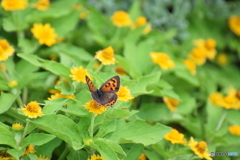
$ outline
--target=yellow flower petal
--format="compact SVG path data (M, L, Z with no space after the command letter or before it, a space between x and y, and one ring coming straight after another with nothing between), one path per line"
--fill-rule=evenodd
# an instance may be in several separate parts
M38 0L38 1L35 5L34 3L34 8L38 9L39 10L47 10L48 9L50 5L50 1L48 0Z
M118 95L118 100L121 101L127 102L132 99L135 98L131 95L130 88L129 90L127 86L122 87L124 86L120 86L120 88L118 92L115 93Z
M176 111L176 108L179 104L179 100L174 99L166 97L164 97L163 100L164 102L171 111Z
M234 15L230 17L228 23L228 27L229 25L230 30L238 36L240 36L240 16L239 16Z
M184 64L188 69L192 75L196 75L196 64L190 59L186 59L185 61L184 59Z
M26 105L28 106L24 106L26 107L21 109L24 114L30 118L35 118L43 116L42 112L42 108L40 107L36 101L31 101L31 102Z
M15 130L22 130L24 127L19 123L15 123L12 125L12 129Z
M9 45L10 44L6 41L8 40L3 39L1 40L0 41L0 61L4 61L8 59L8 57L12 56L14 52L15 51L13 47Z
M207 159L208 160L212 160L212 159L207 151L207 143L204 141L199 141L201 142L194 141L193 137L191 137L189 142L188 145L192 150L198 157Z
M94 100L90 100L90 101L83 105L84 107L85 105L86 109L90 110L88 111L94 113L95 116L99 115L97 114L102 114L107 108L108 107L101 106L99 107Z
M191 59L195 64L199 65L203 65L206 61L206 53L207 51L205 47L196 47L195 49L194 47L192 51L189 55L189 59Z
M150 55L151 58L154 63L158 64L161 68L165 70L171 68L172 68L176 65L174 63L166 53L156 52L151 52Z
M229 132L234 135L240 136L240 125L231 125L233 126L229 126L228 129Z
M86 79L85 76L86 76L90 77L91 81L92 79L89 75L87 71L87 69L85 69L81 66L78 67L75 67L71 69L70 68L71 73L70 78L71 76L72 80L79 82L81 82L86 83Z
M87 160L106 160L104 158L99 155L96 155L95 154L91 155L91 158Z
M75 97L72 93L72 95L65 95L58 93L53 94L55 95L51 95L50 99L49 97L48 100L52 100L60 98L74 99L75 99Z
M111 19L114 25L116 25L118 27L131 26L132 22L129 15L124 11L117 11L112 15Z
M112 47L110 47L112 46L108 47L104 49L97 52L96 53L95 58L102 62L103 65L108 65L115 64L116 62L115 58L114 57L114 51Z
M173 129L171 131L164 136L164 140L165 139L169 141L173 144L181 144L186 145L187 143L186 139L184 138L184 134L183 134L179 132L177 131L179 130Z
M22 156L24 156L31 153L35 153L36 151L34 149L35 146L34 145L30 145L28 146L27 146L25 151Z
M28 4L28 0L2 0L1 5L2 6L4 10L10 11L19 10L25 10L23 9L27 8Z
M38 39L38 40L40 44L44 44L48 46L51 46L55 44L56 42L57 44L57 34L55 33L55 29L51 27L51 25L47 23L47 24L44 25L40 23L35 23L32 29L31 30L31 31L36 39Z

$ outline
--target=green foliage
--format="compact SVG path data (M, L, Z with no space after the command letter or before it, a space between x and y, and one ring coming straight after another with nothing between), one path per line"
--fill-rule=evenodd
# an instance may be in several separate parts
M1 40L5 39L15 50L14 54L2 61L5 51L0 41L0 160L3 156L26 160L35 160L37 156L43 156L51 159L84 160L91 159L92 154L98 155L107 160L138 160L143 153L149 160L170 159L200 159L187 144L173 144L164 136L174 128L183 134L188 143L191 136L198 142L203 141L207 143L208 152L238 152L240 145L240 137L229 132L229 126L239 125L240 91L240 80L239 59L240 54L239 37L228 26L229 17L233 15L240 15L238 1L204 1L198 0L160 1L156 0L148 1L89 0L53 1L47 10L38 10L32 7L36 0L29 0L29 6L22 10L7 11L2 5L0 9L1 19L0 18ZM88 76L92 78L94 84L97 89L110 78L116 75L120 76L121 86L129 88L129 97L119 95L118 100L112 107L108 107L103 113L94 113L86 107L91 98L91 94L85 81L85 72L77 73L78 82L69 75L74 75L73 68L82 66L87 72ZM184 64L184 60L189 59L189 55L194 47L193 41L197 39L212 39L216 41L216 57L212 60L207 60L203 65L197 65L196 74L192 74ZM32 31L33 26L37 23L42 24L49 24L57 35L56 43L52 45L41 44ZM105 65L94 57L97 51L103 50L110 46L114 49L116 64ZM113 24L111 17L116 10L125 10L133 22L130 26L118 27ZM22 110L32 101L36 101L41 107L42 115L35 118L30 118ZM151 51L164 53L175 63L173 68L164 69L159 63L166 63L166 59L158 59L156 63L150 55ZM233 102L236 108L217 106L210 97L213 92L218 92L222 94L225 103L230 105L233 97L238 100ZM134 26L139 16L145 16L149 22L142 26ZM29 145L35 145L34 153L23 155ZM220 53L225 53L227 63L220 63ZM15 123L20 123L24 128L20 130L10 127ZM148 33L144 33L145 28L151 25L153 29ZM229 91L231 87L237 92L231 97ZM166 98L170 98L176 101L169 104ZM118 72L119 67L124 71L123 75ZM85 18L81 19L79 14L86 14ZM45 34L41 38L46 37L52 33ZM216 157L229 159L232 157ZM173 110L170 105L175 106ZM178 138L176 134L173 139Z

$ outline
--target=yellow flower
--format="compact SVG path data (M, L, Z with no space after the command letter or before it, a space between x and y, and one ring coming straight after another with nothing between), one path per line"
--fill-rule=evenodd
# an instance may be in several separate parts
M117 66L115 70L115 72L119 74L120 75L127 75L126 71L120 66Z
M179 102L179 100L174 99L166 97L164 97L163 100L164 102L171 111L176 111L176 107L178 106Z
M140 157L139 156L138 160L146 160L147 158L145 154L143 152Z
M106 160L104 158L99 155L96 155L95 154L91 155L91 158L87 160Z
M8 57L12 56L14 52L15 51L13 47L9 45L10 44L6 41L8 40L3 39L1 40L0 41L0 61L4 61L8 59Z
M238 95L237 89L236 91L234 88L230 88L227 95L223 98L223 107L226 109L240 109L240 100L237 95Z
M150 56L153 62L157 64L163 69L173 68L175 65L174 63L169 57L166 53L156 52L152 52L151 51Z
M12 129L15 130L22 130L24 127L19 123L15 123L12 125Z
M209 98L212 103L217 106L222 107L223 105L223 95L222 94L218 92L215 92L211 94Z
M43 116L42 112L42 108L40 107L36 101L31 101L31 102L26 105L28 106L24 106L26 107L21 109L24 114L30 118L35 118Z
M204 141L199 141L201 142L194 141L193 137L191 137L189 142L188 145L192 150L198 157L207 159L208 160L212 160L212 159L207 151L207 143Z
M196 75L196 64L190 59L186 59L185 61L184 59L184 64L188 69L192 75Z
M89 10L87 10L85 11L80 13L79 16L80 19L86 19L86 17L89 13Z
M55 44L57 42L56 38L57 40L57 34L55 33L55 29L50 26L52 25L48 24L48 23L44 25L40 23L35 23L32 29L31 30L31 31L36 39L38 39L39 43L42 44L46 44L47 46L51 46Z
M72 95L65 95L58 93L53 94L55 95L51 95L50 99L49 97L48 100L52 100L60 98L74 99L75 99L75 97L72 93Z
M233 126L229 126L228 129L229 132L234 135L240 136L240 125L231 125Z
M50 160L50 158L46 158L46 157L39 155L41 156L35 156L36 159L46 160Z
M4 10L10 11L19 10L24 10L28 5L28 0L2 0L1 5L2 6Z
M84 107L85 105L86 109L90 110L88 111L94 113L95 116L99 115L97 114L101 114L108 108L103 106L99 107L94 100L90 100L90 101L83 105Z
M186 139L184 138L184 134L183 134L179 132L177 131L179 130L173 129L171 131L164 136L164 140L165 139L169 141L173 144L181 144L186 145L187 143Z
M48 9L50 5L50 1L48 0L38 0L38 1L35 5L34 3L34 8L38 9L39 10L47 10Z
M228 62L228 58L227 54L223 53L219 53L221 54L218 54L217 59L217 63L222 66L226 65Z
M204 64L206 60L206 53L207 51L205 47L195 47L197 48L193 48L193 49L189 55L189 59L191 59L195 64L200 65Z
M30 145L28 146L27 146L25 151L22 156L24 156L31 153L35 153L36 151L34 149L35 146L34 145Z
M114 51L112 47L110 47L112 46L108 47L104 49L97 52L96 53L95 58L102 62L103 65L108 65L115 64L116 62L115 58L114 57Z
M89 75L87 71L87 69L85 69L81 66L77 67L75 67L71 69L70 70L72 74L70 76L74 81L86 83L86 79L85 76L86 76L90 77L91 81L92 79Z
M129 90L127 86L124 86L126 87L120 86L120 88L118 92L115 93L118 95L118 99L119 101L123 101L127 102L135 97L131 96L130 89Z
M228 25L231 31L237 35L238 36L240 36L240 16L232 15L234 16L230 16L228 23Z
M112 15L111 19L114 25L116 25L118 27L131 26L132 22L129 15L124 11L117 11Z
M8 85L9 87L13 88L17 86L18 84L19 83L15 80L13 80L9 82Z
M152 29L151 25L148 25L144 28L143 33L144 34L148 34Z
M147 17L142 16L138 17L133 27L134 28L135 28L146 25L147 23L147 19L145 18Z

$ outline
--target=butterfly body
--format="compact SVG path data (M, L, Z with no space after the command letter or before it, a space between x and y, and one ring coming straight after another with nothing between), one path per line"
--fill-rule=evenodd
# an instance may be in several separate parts
M110 106L114 105L117 100L118 97L116 93L119 89L120 85L120 80L119 76L115 76L110 79L103 84L100 88L101 89L96 89L89 77L86 76L86 81L88 85L90 91L93 99L99 107L100 106Z

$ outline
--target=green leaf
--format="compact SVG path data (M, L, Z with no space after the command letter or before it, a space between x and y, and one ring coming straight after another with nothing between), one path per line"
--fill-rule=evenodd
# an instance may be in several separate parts
M57 34L58 34L59 37L63 37L65 36L71 31L75 28L79 20L79 12L74 10L72 10L69 14L59 17L60 18L55 18L49 21L49 22L54 29L55 29ZM67 28L65 25L58 25L61 24L67 24Z
M22 143L22 147L25 147L29 145L42 145L54 139L56 137L53 135L41 133L33 133L29 135L25 138L24 139Z
M158 83L159 79L160 81L161 72L157 72L143 76L139 78L134 81L131 81L132 84L127 84L132 91L132 95L135 97L142 94L150 94L155 91L153 90L148 90L147 86L149 85Z
M2 92L0 96L0 102L1 106L0 109L0 114L1 114L7 111L12 105L18 96L20 94L15 95L11 93L6 93Z
M71 79L69 77L70 73L70 69L62 64L54 61L46 60L43 59L38 57L39 56L27 54L18 54L18 56L24 59L32 64L36 66L41 67L55 74L65 78L67 79Z
M99 130L96 136L97 137L103 137L107 134L115 131L116 129L116 120L106 120L103 122L104 123L100 125Z
M0 81L0 90L8 90L9 89L7 81L1 80Z
M43 109L43 113L46 114L52 114L56 112L62 108L63 106L64 105L65 105L68 100L69 99L60 98L58 99L45 101L45 105Z
M113 140L103 139L114 151L123 155L126 156L126 154L122 148L118 143L119 142L117 142Z
M15 139L13 134L8 134L0 132L0 144L5 145L7 145L13 147L14 149L18 149L16 140Z
M94 140L94 142L90 143L90 146L98 151L103 158L107 160L118 160L117 154L114 151L108 143L107 145L107 141L106 143L105 139L98 139Z
M51 156L52 158L52 155L55 149L56 149L60 144L61 146L62 140L58 138L54 138L53 140L49 141L49 142L37 147L37 152L39 155L43 155L50 158Z
M88 52L84 49L73 45L71 44L63 43L57 44L55 48L58 53L63 54L64 54L75 60L77 60L77 62L88 61L92 60L93 58L93 56Z
M68 160L87 160L88 159L88 155L85 151L81 150L77 151L71 150L72 151L68 154L67 159Z
M144 148L145 147L141 144L123 144L122 146L127 156L127 157L124 158L124 160L132 160L136 159L135 160L139 158L140 154L141 155Z
M107 135L108 138L122 142L131 141L135 143L140 143L146 146L152 144L153 144L161 140L165 134L169 132L172 129L169 127L165 126L161 124L157 124L153 126L148 125L146 122L139 120L137 120L133 122L128 122L128 123L123 120L119 120L118 122L116 131L108 136Z
M81 136L80 137L81 132L79 132L77 125L69 118L65 116L61 115L44 115L44 116L33 120L29 120L30 122L34 124L38 127L54 135L63 140L67 143L75 150L81 149L83 146Z

